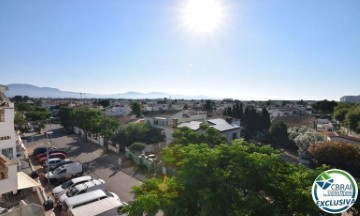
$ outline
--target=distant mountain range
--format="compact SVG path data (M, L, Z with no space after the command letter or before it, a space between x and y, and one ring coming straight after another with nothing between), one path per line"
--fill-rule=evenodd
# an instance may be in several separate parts
M37 98L81 98L80 92L63 91L56 88L46 87L40 87L28 84L8 84L9 90L5 93L8 97L12 97L18 95L27 96ZM82 93L82 98L112 98L119 99L117 98L134 99L144 99L146 98L151 99L164 98L185 99L209 99L211 98L203 95L194 96L174 95L166 93L158 92L143 93L131 91L130 92L114 94L104 95L106 94L100 94ZM210 99L215 99L214 97Z

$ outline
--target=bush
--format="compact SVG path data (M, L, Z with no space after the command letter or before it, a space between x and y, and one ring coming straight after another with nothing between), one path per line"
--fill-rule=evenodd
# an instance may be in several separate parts
M129 146L129 150L133 152L141 152L146 148L146 144L145 143L135 142Z
M351 173L356 176L360 176L360 148L353 144L341 142L335 142L322 142L315 145L310 146L309 149L310 154L314 157L315 161L320 165L325 164L329 165L333 167L345 170Z

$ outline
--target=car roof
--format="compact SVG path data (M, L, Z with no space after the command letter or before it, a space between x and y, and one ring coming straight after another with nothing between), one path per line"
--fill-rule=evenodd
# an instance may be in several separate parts
M79 176L81 177L74 178L71 180L75 185L76 183L88 180L92 180L92 177L90 176Z
M49 161L61 160L63 159L57 158L49 158Z
M77 185L75 186L78 191L81 191L87 188L89 188L93 187L97 185L105 184L105 181L101 179L96 179L89 181L82 184Z
M104 191L103 191L99 189L98 190L92 191L82 194L76 196L70 197L69 198L65 200L65 202L67 205L68 206L72 206L76 205L80 203L84 203L89 201L95 199L107 196Z
M109 197L107 198L87 204L86 205L71 209L72 214L75 215L98 215L107 211L111 209L121 207L123 204L112 197Z

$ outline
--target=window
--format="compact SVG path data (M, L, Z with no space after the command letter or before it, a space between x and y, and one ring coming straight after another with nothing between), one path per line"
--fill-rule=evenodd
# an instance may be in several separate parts
M233 141L235 139L237 139L237 133L233 133L232 137Z
M4 137L0 137L0 140L6 140L11 139L11 136L2 136Z
M4 109L0 109L0 122L5 122L5 110Z

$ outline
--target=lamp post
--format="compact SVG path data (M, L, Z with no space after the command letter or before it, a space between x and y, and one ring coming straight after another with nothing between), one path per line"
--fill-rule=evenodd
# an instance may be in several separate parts
M53 133L53 131L49 131L47 132L46 132L48 139L49 139L47 151L47 156L48 168L49 166L49 150L51 146L51 136ZM50 189L50 179L48 175L48 186Z

